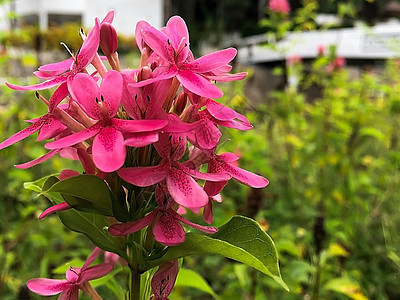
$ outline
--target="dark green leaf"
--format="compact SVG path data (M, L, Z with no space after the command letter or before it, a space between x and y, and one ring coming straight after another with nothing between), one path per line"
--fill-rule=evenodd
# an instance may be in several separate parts
M128 259L124 250L123 251L124 247L119 247L120 243L118 238L111 236L108 232L106 228L109 224L106 217L101 215L81 212L73 209L68 210L57 213L62 223L68 228L73 231L85 234L95 245L104 250L111 252L116 253L121 256L125 259Z
M109 190L103 179L93 175L79 175L58 182L46 191L52 193L57 192L61 194L66 202L73 208L86 212L91 212L109 216L113 216Z
M288 289L281 277L278 264L277 252L271 238L260 227L254 220L240 216L236 216L227 223L219 228L219 232L211 236L206 236L202 234L192 233L187 233L185 242L175 247L169 247L165 255L158 259L148 261L145 269L149 269L168 261L191 255L208 254L219 254L238 261L250 266L270 276L285 289Z

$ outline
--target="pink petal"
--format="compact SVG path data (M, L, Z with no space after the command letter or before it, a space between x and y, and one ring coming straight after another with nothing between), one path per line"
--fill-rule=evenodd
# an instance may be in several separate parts
M240 80L244 79L247 75L247 72L241 72L243 73L229 74L225 74L209 75L205 75L209 80L213 80L221 82L228 82Z
M211 149L217 146L219 140L222 135L217 126L214 125L214 123L207 119L206 119L204 124L199 129L195 131L195 135L198 146L203 149Z
M92 264L103 251L103 250L97 247L96 246L91 254L87 259L81 269L81 273L83 271Z
M210 114L215 118L219 120L231 120L235 118L239 114L234 111L234 110L223 105L211 99L208 99L206 103L206 107Z
M74 170L69 169L65 169L61 171L59 177L60 180L63 180L80 175L80 173Z
M118 129L124 132L142 132L159 130L168 124L168 120L131 120L113 119L113 125Z
M218 231L218 229L214 227L208 226L204 226L193 223L184 218L178 214L176 213L174 213L174 217L181 222L186 224L194 228L207 233L214 233Z
M239 158L236 154L228 152L224 153L223 153L217 156L226 162L233 162L238 160Z
M167 125L163 128L163 132L172 133L185 133L196 129L202 125L203 125L205 121L204 120L200 120L192 123L186 123L182 121L179 117L174 114L168 114L169 124Z
M180 52L177 58L177 62L182 62L186 60L188 56L189 52L189 33L186 25L184 21L181 17L177 16L173 16L168 20L165 31L171 42L176 52Z
M153 231L154 236L157 241L167 246L175 246L181 243L185 240L185 232L181 224L171 214L167 213L161 216L157 221L154 226Z
M174 286L178 272L178 260L173 260L175 261L170 261L163 264L159 266L159 269L155 273L152 279L151 283L151 287L154 294L156 300L163 299L161 300L166 300L168 296L171 292Z
M110 226L108 230L111 235L116 236L122 236L127 235L131 233L136 232L151 224L156 217L157 213L157 210L156 210L141 219L136 221L125 223L119 224L115 224L111 226Z
M150 28L151 26L148 22L141 20L136 25L135 31L135 35L136 43L140 51L143 52L144 45L143 41L142 32L143 29Z
M110 9L109 11L101 22L101 24L106 23L112 23L114 18L115 13L113 9Z
M157 67L153 73L154 77L135 83L128 84L134 87L142 87L152 83L159 82L157 81L169 79L177 75L178 71L176 67L177 66L172 65L170 66L161 66Z
M152 27L142 29L142 37L146 44L158 55L163 59L171 63L176 62L174 57L175 53L173 46L168 43L169 37L164 33Z
M105 264L101 264L93 266L81 271L78 282L77 283L79 284L103 277L112 271L113 267L113 265L112 264L104 263Z
M226 163L222 165L223 169L227 171L234 179L243 184L256 188L262 188L268 185L268 180L263 177L235 166L231 164L227 163Z
M50 105L49 106L49 112L52 112L55 107L57 107L60 102L69 95L69 91L68 89L67 82L63 82L54 92L49 100Z
M71 57L70 59L64 60L60 62L52 63L41 66L37 69L40 71L52 73L56 75L58 75L70 69L73 62L73 58Z
M100 89L97 84L93 77L85 73L80 73L75 75L73 79L69 82L69 89L73 98L78 102L89 116L94 119L99 120L103 119L102 113L99 106L97 102L101 101L100 93Z
M42 120L42 125L39 131L37 141L40 141L52 138L58 135L66 129L68 128L65 125L61 123L61 121L54 117L47 115L50 117L44 118Z
M168 190L175 202L185 207L190 208L197 208L202 207L208 203L208 197L204 190L197 183L194 179L185 173L181 170L174 168L172 168L168 176L166 177Z
M209 181L218 181L216 182L222 181L226 181L230 179L231 177L228 173L224 172L223 173L219 172L215 173L208 172L210 173L204 173L188 168L181 164L179 164L179 168L184 172L189 175L196 178Z
M55 155L56 154L60 152L60 149L55 149L48 152L42 156L33 160L22 164L14 165L17 168L22 169L26 169L39 164L49 159Z
M149 144L157 142L159 138L158 137L158 133L151 132L149 133L133 133L128 136L125 137L125 145L133 147L143 147L149 145Z
M67 210L71 208L66 202L62 202L62 203L55 205L54 205L50 207L44 211L43 211L39 217L39 221L40 220L55 212Z
M225 65L231 61L236 55L237 51L233 48L226 49L211 53L203 56L189 63L191 70L195 72L202 73L208 72L221 67Z
M117 170L122 167L125 161L126 153L126 148L124 143L124 139L122 133L111 126L100 128L99 133L95 136L92 147L94 164L103 172L112 172Z
M176 76L177 78L184 87L190 91L201 96L209 98L220 98L223 94L221 90L219 89L209 81L203 77L189 70L180 70Z
M81 268L71 267L66 271L66 279L71 283L76 283L79 277L79 275Z
M27 287L33 292L37 294L46 296L51 295L56 295L69 288L70 284L67 280L60 280L41 278L34 278L36 279L32 279L27 282Z
M207 205L205 207L204 205L203 215L203 219L209 224L211 224L213 221L213 214L212 205L212 201L209 201Z
M42 123L40 119L39 120L33 123L33 124L17 133L0 143L0 150L20 141L25 138L29 136L40 129L42 125ZM46 114L44 117L47 116Z
M108 111L109 117L115 116L118 111L120 104L122 94L123 82L122 75L116 71L112 70L108 71L104 77L100 87L100 97L103 96L104 102L106 106Z
M63 148L74 145L90 138L97 134L100 130L102 126L98 123L96 123L96 124L84 130L70 135L54 141L46 144L45 147L48 149L52 149Z
M57 300L78 300L79 291L79 287L76 285L72 285L71 287L66 290L61 294Z
M20 86L8 83L6 83L7 86L12 89L17 90L42 90L50 88L55 86L61 83L66 81L68 76L71 74L69 72L60 76L38 84L27 86Z
M125 168L118 170L118 175L124 180L137 186L146 187L157 183L164 179L168 175L170 167L170 163L165 163L160 165L148 167L139 167Z
M95 21L95 25L89 32L80 49L79 54L75 57L75 62L72 67L72 70L75 74L80 72L89 65L97 53L97 50L99 46L100 38L100 24L98 19L96 17Z

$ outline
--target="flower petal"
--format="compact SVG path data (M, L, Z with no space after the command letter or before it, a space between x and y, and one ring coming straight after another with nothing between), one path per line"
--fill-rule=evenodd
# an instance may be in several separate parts
M89 32L80 49L79 54L75 57L75 62L72 66L72 70L74 74L81 72L89 65L97 53L97 50L99 46L100 38L100 23L97 17L95 20L95 25Z
M27 287L33 292L37 294L46 296L49 295L55 295L60 293L68 289L70 285L68 281L66 280L59 280L43 278L34 278L36 279L32 279L27 282Z
M100 97L103 96L104 102L103 102L107 108L109 117L115 116L118 111L120 105L122 93L123 84L123 80L122 76L119 72L112 70L108 71L104 77L100 87Z
M184 229L178 220L175 219L174 216L168 213L165 213L158 219L154 226L153 230L154 238L159 242L167 246L175 246L181 243L185 240L185 233Z
M41 118L39 120L35 122L31 125L15 134L4 141L0 143L0 150L9 146L17 142L18 142L32 134L40 129L42 125ZM44 117L48 115L43 116Z
M49 159L55 155L60 152L60 149L55 149L48 152L42 156L33 160L22 164L14 165L17 168L22 169L26 169L39 164Z
M61 294L57 300L78 300L79 291L79 287L76 285L72 285L71 287L66 290Z
M189 70L180 70L176 76L177 78L184 87L190 91L201 96L214 99L219 98L223 95L222 91L209 81L203 77Z
M38 84L26 86L21 86L8 83L6 83L7 86L12 89L17 90L25 90L23 91L32 90L42 90L50 88L55 86L61 83L66 81L68 76L72 73L69 72L64 74L63 75L49 80Z
M126 149L123 136L121 132L117 130L112 126L108 126L100 129L99 133L95 136L92 147L94 164L103 172L112 172L117 170L122 167L125 161L126 153Z
M62 132L67 128L61 121L56 118L52 116L48 116L50 117L44 118L42 120L42 125L39 131L37 141L40 141L48 139L53 138Z
M243 184L256 188L262 188L268 185L269 181L263 177L235 166L231 164L227 163L223 163L222 168L231 175L234 179Z
M166 34L158 30L153 27L148 27L143 29L142 30L142 37L146 44L158 55L163 59L168 62L173 64L175 61L174 57L175 53L174 49L170 43L169 38Z
M174 212L174 217L181 222L186 224L194 228L207 233L214 233L218 231L219 230L215 227L209 226L203 226L189 221L178 214L179 213Z
M168 120L131 120L113 119L113 125L118 129L124 132L143 132L159 130L168 124Z
M69 85L69 89L73 98L77 101L89 116L94 119L99 120L103 119L100 107L97 102L101 100L100 95L100 89L93 77L85 73L76 74L72 80L68 81Z
M39 219L40 220L55 212L67 210L71 208L66 202L63 202L56 205L54 205L48 208L40 214Z
M221 67L228 63L236 56L237 50L233 48L226 49L211 53L203 56L189 63L191 70L195 72L202 73L208 72Z
M166 26L165 31L176 52L179 53L178 57L176 58L177 62L182 62L186 60L188 56L189 52L189 33L186 25L184 21L181 17L177 16L172 16L168 21Z
M73 58L71 57L70 59L64 60L60 62L52 63L41 66L37 69L40 71L51 73L54 73L54 75L58 75L70 69L73 62Z
M103 250L97 247L96 246L91 254L87 259L81 269L81 273L83 271L92 264L103 251Z
M160 165L148 167L137 167L125 168L118 170L118 175L124 180L137 186L146 187L155 184L159 182L165 178L169 172L170 165L169 163L165 163Z
M81 271L78 282L77 283L79 284L103 277L113 270L113 265L108 263L102 263L104 264L99 264L88 268Z
M125 145L133 147L143 147L149 145L149 144L157 142L159 138L158 137L158 133L156 132L151 132L149 133L134 133L130 134L127 136L125 136Z
M64 148L76 144L92 137L97 134L100 130L102 126L98 123L96 123L96 124L84 130L70 135L54 141L46 144L45 146L47 149L51 149Z
M131 233L136 232L151 224L155 218L157 214L157 210L156 210L141 219L136 221L125 223L119 224L115 224L109 227L108 231L111 235L116 236L122 236L127 235Z
M178 260L174 260L161 264L159 268L155 273L152 279L151 283L151 287L156 299L168 299L168 296L171 292L175 283L178 272Z
M207 204L208 200L208 196L205 192L192 177L188 175L181 170L174 168L173 167L166 178L168 190L175 202L185 207L190 208L197 208L202 207Z

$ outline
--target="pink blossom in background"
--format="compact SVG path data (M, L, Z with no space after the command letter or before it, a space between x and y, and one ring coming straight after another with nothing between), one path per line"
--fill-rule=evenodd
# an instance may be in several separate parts
M269 5L269 9L277 13L288 14L290 13L290 6L287 0L270 0Z

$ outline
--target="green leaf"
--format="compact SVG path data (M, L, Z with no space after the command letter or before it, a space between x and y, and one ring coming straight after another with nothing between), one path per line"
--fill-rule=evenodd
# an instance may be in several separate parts
M25 189L35 191L40 193L45 182L51 177L55 177L55 174L53 174L44 177L32 182L25 182L23 185Z
M68 228L73 231L77 232L82 233L88 237L95 245L104 250L115 253L121 256L128 261L127 255L123 247L118 247L120 244L118 238L111 236L108 232L106 228L109 224L105 216L100 215L91 213L86 213L82 212L72 209L60 212L57 213L62 223Z
M219 228L218 232L211 236L206 236L202 234L192 233L187 233L185 241L180 245L173 247L169 247L165 254L161 258L148 261L145 269L149 269L157 266L165 262L191 255L208 254L219 254L250 266L268 275L284 288L289 290L281 277L278 264L277 252L273 242L267 233L262 230L258 224L254 220L240 216L235 216L227 223Z
M199 274L194 271L190 270L191 269L180 268L179 271L176 281L175 286L188 287L196 288L197 289L211 295L216 299L218 299L218 297L210 286Z
M58 182L49 188L46 192L52 193L57 192L61 194L66 202L72 207L78 210L100 214L108 216L112 216L113 215L110 195L109 190L103 179L93 175L78 175Z
M324 286L324 290L329 290L337 292L345 295L354 300L368 300L368 299L361 290L361 289L358 283L347 277L341 277L339 278L335 278L328 281Z

